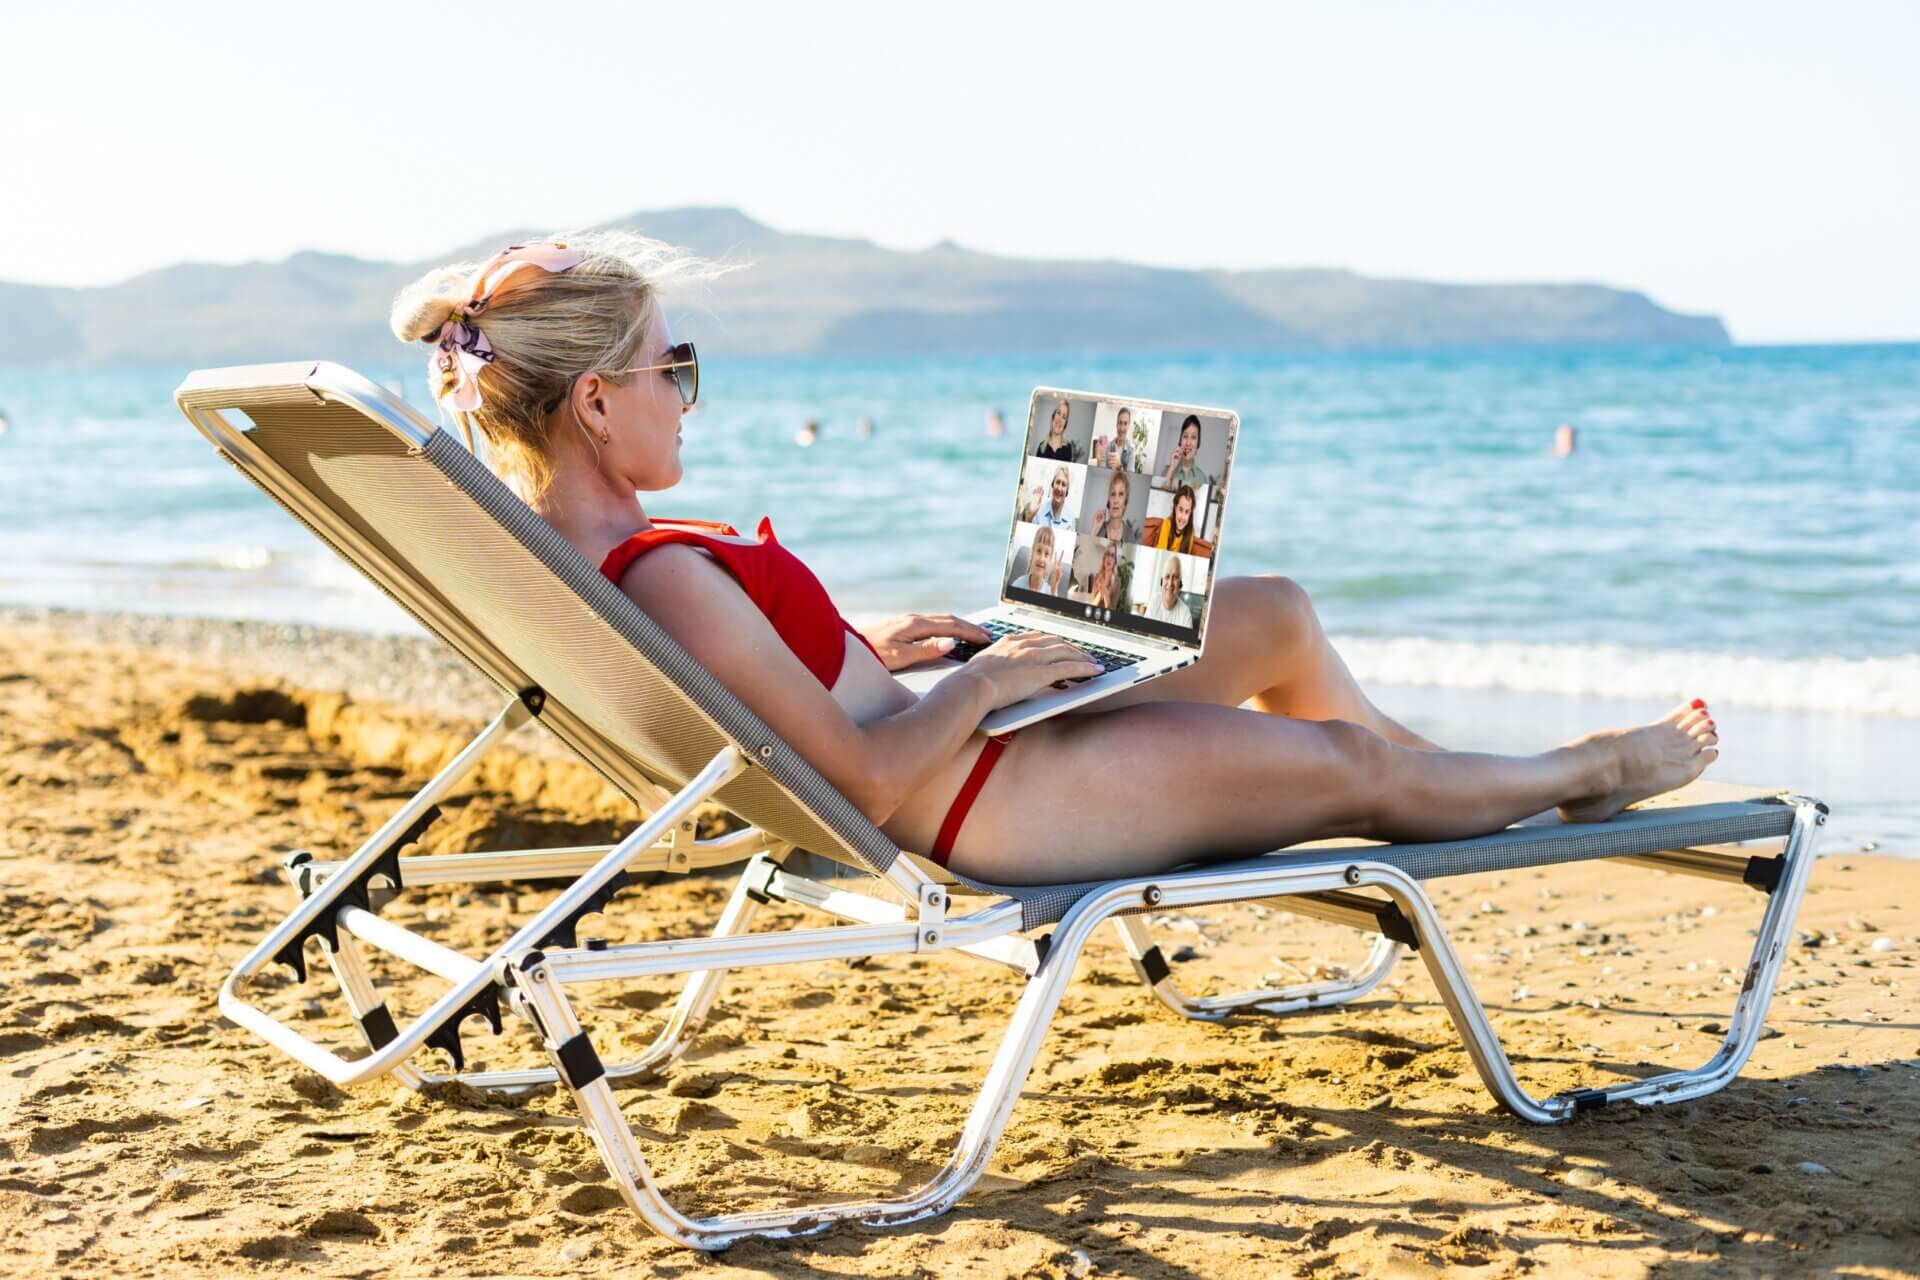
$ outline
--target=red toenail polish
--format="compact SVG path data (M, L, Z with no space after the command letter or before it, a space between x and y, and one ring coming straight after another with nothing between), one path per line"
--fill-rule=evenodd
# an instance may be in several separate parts
M1692 709L1704 709L1706 705L1703 699L1696 699L1689 704Z

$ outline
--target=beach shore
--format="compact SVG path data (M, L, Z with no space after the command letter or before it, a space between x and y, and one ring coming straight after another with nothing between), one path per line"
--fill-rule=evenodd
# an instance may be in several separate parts
M1560 1128L1531 1127L1493 1108L1418 961L1404 962L1375 996L1339 1010L1209 1028L1175 1019L1140 988L1118 944L1102 936L1083 962L988 1174L952 1214L910 1229L747 1245L710 1259L654 1238L617 1199L569 1101L548 1091L511 1104L456 1089L425 1098L383 1083L341 1093L221 1018L214 999L224 973L292 904L277 864L289 849L347 853L498 707L465 665L426 642L264 625L10 611L0 616L0 893L0 1271L12 1274L514 1274L1356 1276L1471 1268L1475 1275L1920 1275L1920 859L1843 853L1817 865L1763 1040L1740 1080L1720 1094L1672 1109L1607 1109ZM956 955L764 969L735 979L690 1055L665 1079L621 1089L663 1187L685 1209L707 1213L918 1184L945 1158L1021 986L1015 976ZM1735 996L1763 899L1750 890L1619 866L1587 866L1438 882L1434 895L1525 1083L1538 1095L1697 1063L1712 1054ZM631 826L631 806L584 768L523 734L428 831L427 852L600 842ZM1354 933L1251 905L1153 920L1182 984L1204 994L1358 963L1365 944ZM479 952L541 898L520 888L410 890L387 914L453 948ZM711 925L730 883L700 875L630 889L595 924L615 941L693 934ZM646 1043L673 994L666 983L589 990L600 1052L613 1059ZM264 998L342 1048L357 1042L325 969L303 986L272 976ZM504 1036L468 1031L469 1067L533 1062L532 1039L512 1023ZM402 1019L434 988L387 970Z

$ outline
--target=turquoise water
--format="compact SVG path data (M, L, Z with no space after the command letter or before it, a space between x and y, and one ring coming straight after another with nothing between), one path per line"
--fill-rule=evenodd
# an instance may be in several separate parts
M767 512L851 614L977 607L995 596L1028 389L1041 383L1232 407L1242 414L1241 450L1221 558L1223 571L1283 571L1307 585L1362 678L1410 685L1648 699L1699 691L1722 705L1775 713L1920 718L1920 345L1874 347L1524 351L1248 357L706 361L702 405L685 429L687 481L649 509L750 523ZM0 373L1 601L293 619L384 629L409 624L218 459L170 404L181 369ZM425 402L417 363L363 371ZM1548 454L1556 424L1576 426L1580 449L1564 461ZM802 451L790 439L805 417L822 421L821 443ZM990 440L982 425L990 407L1007 413L1010 435ZM854 438L859 416L879 424L874 440Z

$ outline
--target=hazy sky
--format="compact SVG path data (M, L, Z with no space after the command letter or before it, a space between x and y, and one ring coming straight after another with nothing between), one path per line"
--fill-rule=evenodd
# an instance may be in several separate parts
M652 207L731 203L778 228L860 236L910 250L947 238L992 253L1234 267L1320 265L1443 280L1590 280L1639 288L1678 310L1719 312L1742 341L1920 338L1920 3L1800 3L1049 5L416 4L243 4L14 6L0 91L0 280L97 284L184 259L233 262L319 248L381 258L419 258L514 225L575 226Z

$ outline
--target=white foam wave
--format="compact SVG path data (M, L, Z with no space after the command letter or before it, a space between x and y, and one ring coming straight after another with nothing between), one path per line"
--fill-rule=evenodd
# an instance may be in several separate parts
M261 546L245 546L222 551L215 555L212 562L217 568L239 571L251 571L267 567L274 560L274 553L268 548Z
M1413 637L1335 637L1335 644L1361 682L1646 699L1700 696L1713 703L1736 706L1920 718L1920 654L1875 658L1774 658L1699 651L1634 649L1622 646L1509 643L1480 644Z

